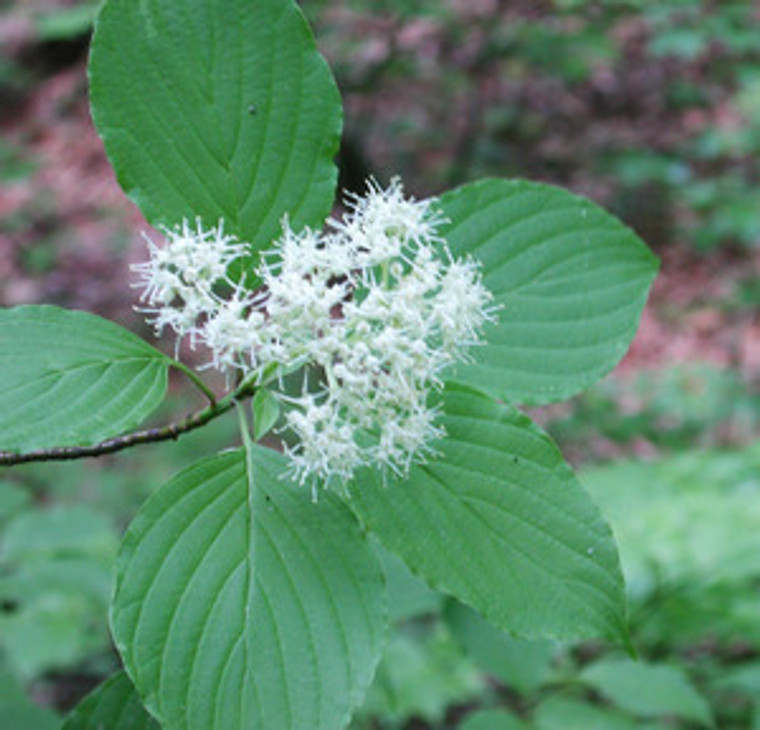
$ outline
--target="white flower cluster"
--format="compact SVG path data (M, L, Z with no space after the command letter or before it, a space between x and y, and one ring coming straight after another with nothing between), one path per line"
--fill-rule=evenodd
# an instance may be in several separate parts
M198 323L202 318L212 316L228 306L215 290L222 282L234 286L227 278L229 263L246 253L246 246L224 232L222 223L216 228L205 231L197 218L195 230L190 227L187 221L173 230L165 229L166 238L164 246L160 247L143 234L149 248L149 261L130 267L140 275L140 281L133 285L144 289L140 299L149 305L139 311L154 315L149 321L154 325L158 337L167 326L178 335L177 344L182 336L189 335L194 339L198 331Z
M157 330L167 326L210 348L213 366L227 373L238 371L276 388L277 375L305 366L318 373L319 385L295 398L280 392L278 396L288 407L283 418L296 443L287 449L297 479L350 479L358 466L375 463L402 474L430 451L430 441L442 435L429 402L431 391L441 388L440 370L465 356L466 347L477 343L483 324L490 319L490 292L483 286L477 265L471 260L454 260L436 230L442 221L430 200L405 199L400 181L395 178L386 190L371 182L367 196L350 198L346 215L341 221L329 220L325 232L293 231L285 219L281 237L263 257L255 273L261 285L252 292L245 279L235 286L226 276L227 266L246 252L246 246L223 234L222 229L192 232L187 227L167 232L167 246L159 248L149 241L151 260L137 267Z

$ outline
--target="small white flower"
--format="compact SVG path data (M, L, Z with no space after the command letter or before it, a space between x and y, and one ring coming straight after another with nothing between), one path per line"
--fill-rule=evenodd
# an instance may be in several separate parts
M403 258L409 246L423 246L437 240L436 229L444 221L433 209L433 200L416 201L412 198L404 198L402 182L396 176L384 191L374 179L368 182L368 192L365 196L349 195L346 202L349 210L343 221L328 220L328 224L339 232L351 248L358 268L368 269L392 260Z
M222 372L238 369L247 369L247 363L255 357L258 350L264 343L262 336L264 328L264 315L256 309L256 300L253 295L238 288L230 299L223 302L214 313L210 315L202 326L198 328L198 337L212 352L212 365Z
M157 246L147 235L143 235L148 245L149 253L149 262L134 265L130 268L140 275L140 280L133 285L144 288L139 300L148 304L142 311L156 315L151 321L160 335L164 327L169 326L181 337L188 334L195 335L197 319L216 313L220 303L214 295L214 287L221 282L233 283L227 280L227 270L231 262L245 254L247 249L244 244L237 243L234 237L224 234L222 221L217 227L204 230L199 217L193 230L185 219L181 225L171 229L164 228L165 242L162 247Z
M440 332L444 350L456 357L461 357L466 347L478 344L481 330L485 323L493 319L493 311L489 306L493 295L480 283L480 273L475 262L471 260L457 260L449 264L440 282L440 289L434 300L431 313L432 318Z
M419 461L427 453L434 453L430 445L434 440L444 437L445 431L434 423L437 413L423 404L419 406L402 415L394 414L384 420L380 435L379 443L373 454L376 461L388 465L401 476L406 474L415 460Z
M237 371L276 391L282 375L304 365L322 375L316 391L294 398L278 393L285 406L285 429L296 440L286 448L297 481L349 480L359 466L375 464L404 476L414 463L433 453L432 443L444 435L428 402L433 391L442 388L441 372L456 360L466 357L466 347L478 343L483 325L492 318L491 293L484 287L475 261L454 260L437 232L444 220L435 208L435 201L405 198L400 181L395 178L385 190L372 180L366 196L351 196L344 220L328 220L328 232L293 231L285 218L282 235L263 255L255 272L261 287L254 292L227 279L227 267L247 252L247 246L224 234L222 226L205 232L199 222L193 231L187 224L167 233L167 242L161 249L148 239L150 262L133 267L141 276L142 296L158 332L165 326L210 348L212 365L226 374Z
M285 417L288 426L297 438L296 447L286 449L292 463L292 468L296 478L302 483L309 478L328 480L334 477L345 480L350 479L355 469L364 462L365 458L356 441L353 427L341 417L338 405L330 400L318 406L316 396L306 394L296 402L298 407L287 412Z

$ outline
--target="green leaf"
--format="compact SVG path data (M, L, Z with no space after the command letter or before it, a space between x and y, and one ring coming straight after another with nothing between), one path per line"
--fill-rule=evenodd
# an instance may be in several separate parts
M378 544L377 549L383 565L387 586L389 617L392 622L401 622L438 613L442 603L442 596L428 587L425 583L411 573L404 562Z
M457 730L524 730L527 726L513 714L504 711L496 710L483 710L469 715Z
M528 641L513 638L493 627L470 608L456 601L449 601L444 614L448 625L454 637L481 668L518 692L526 694L534 691L552 679L552 662L557 648L552 642L541 640Z
M441 230L455 256L471 255L482 263L484 281L500 307L496 322L485 329L486 345L472 350L477 362L461 367L454 377L511 402L538 404L564 400L599 379L621 359L633 337L657 266L656 260L632 231L590 201L551 186L522 181L486 180L445 193L439 201L450 223Z
M535 727L539 730L636 730L639 726L631 719L611 708L594 706L580 701L561 697L551 697L539 706L535 714Z
M96 604L99 612L107 613L112 591L112 566L97 559L77 557L54 558L48 557L25 562L7 574L7 565L0 578L0 601L10 601L23 603L36 601L40 597L50 593L69 594Z
M694 588L718 583L754 579L760 572L760 477L760 442L743 449L727 450L694 450L654 461L620 461L612 464L585 469L581 478L614 527L628 584L639 593L646 593L664 581Z
M160 730L158 723L149 715L140 702L139 697L128 677L122 670L113 675L89 694L68 716L61 730Z
M94 654L104 652L108 649L109 644L105 620L105 607L101 606L99 612L93 616L93 605L86 597L53 592L48 592L23 605L17 610L2 616L2 648L9 661L19 674L27 678L39 677L52 670L72 669ZM99 619L101 626L95 625Z
M114 528L103 515L87 507L59 505L50 509L26 511L9 521L0 540L0 602L14 606L14 610L1 615L2 650L19 673L27 677L37 677L50 670L71 668L92 654L106 651L110 643L105 620L112 590L112 562L118 549L118 537Z
M22 451L63 446L89 445L135 427L153 411L165 396L169 359L135 335L115 324L85 312L71 311L49 306L23 306L0 311L0 451Z
M292 0L107 0L99 17L92 45L90 69L92 115L122 187L152 224L174 224L199 215L208 227L224 219L226 229L259 250L279 235L281 217L287 213L294 228L322 223L332 206L337 174L332 160L338 149L341 127L341 100L327 64L319 54L300 10Z
M752 697L760 697L760 662L756 658L753 662L741 664L732 668L720 667L718 676L711 678L710 686L712 691L729 692L748 695Z
M29 699L22 684L0 663L0 727L9 730L57 730L60 726L60 720L54 712L36 705Z
M39 40L44 42L65 41L71 41L89 34L94 20L97 14L98 6L97 0L79 0L75 6L52 10L40 16L35 19L35 28Z
M297 730L334 730L344 726L367 690L381 652L385 618L383 578L377 559L350 512L339 499L325 492L314 503L308 490L283 477L288 464L282 455L253 446L247 459L242 451L229 452L200 462L182 472L151 496L127 531L120 557L112 618L113 632L127 670L149 709L167 730L198 728Z
M15 484L5 481L0 481L0 524L22 511L28 506L31 501L30 494Z
M582 673L580 678L614 703L631 713L644 717L675 716L709 726L713 725L710 709L706 700L695 690L682 670L675 667L651 665L625 660L605 660L593 664Z
M479 672L462 653L447 632L438 624L426 627L418 625L408 632L394 631L388 642L374 682L357 718L382 718L388 727L406 727L409 720L419 717L432 725L440 726L450 706L470 703L485 692L485 684Z
M252 401L254 434L257 441L264 436L274 427L278 420L280 415L280 405L278 400L268 389L263 387L258 389Z
M118 538L114 527L104 515L84 505L78 506L57 505L49 509L30 510L19 515L6 526L1 542L3 562L26 560L33 558L49 559L58 556L85 555L107 561L115 554L118 546Z
M441 455L429 464L413 466L408 480L387 479L368 469L362 470L350 486L350 505L387 548L402 557L410 568L435 588L451 594L478 610L485 618L501 628L526 638L608 636L619 640L625 637L625 602L622 578L611 532L552 442L526 416L507 406L496 404L479 394L451 388L444 395L444 425L448 435L435 445Z

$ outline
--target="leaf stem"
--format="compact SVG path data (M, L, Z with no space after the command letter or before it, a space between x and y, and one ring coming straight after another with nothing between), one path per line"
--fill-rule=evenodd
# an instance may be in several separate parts
M194 385L201 391L208 400L211 406L215 405L217 401L214 393L198 375L196 372L186 365L178 360L172 360L170 365L180 371L189 378Z
M237 412L242 441L247 453L252 448L253 444L248 420L239 400L235 404Z
M61 461L100 456L117 452L144 443L153 443L177 439L183 434L201 427L230 410L238 402L255 394L256 387L250 380L243 380L237 388L219 401L214 400L209 406L188 416L182 420L163 427L137 431L112 438L90 446L72 446L43 449L22 453L0 451L0 466L10 466L34 462Z

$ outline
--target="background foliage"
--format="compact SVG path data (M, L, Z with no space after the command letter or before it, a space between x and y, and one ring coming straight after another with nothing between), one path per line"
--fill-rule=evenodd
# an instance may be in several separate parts
M346 130L341 157L342 185L357 188L367 173L400 172L419 196L483 175L520 176L561 183L614 209L665 257L665 272L641 338L619 373L569 404L533 412L572 457L620 541L639 665L599 644L524 643L497 633L470 610L425 587L387 555L393 622L390 642L355 728L498 730L502 728L760 727L760 568L757 542L760 496L758 357L758 162L760 147L760 20L750 2L664 2L424 2L340 3L309 0L303 4L346 99ZM121 533L150 489L188 461L230 443L232 423L222 422L169 447L89 464L26 467L3 475L0 490L0 727L60 728L59 714L118 666L104 624L114 555ZM4 187L0 302L55 301L135 322L121 293L133 214L124 212L97 147L81 132L85 118L83 61L94 4L33 1L2 6L1 114L0 173ZM186 409L187 396L175 387L164 413Z

